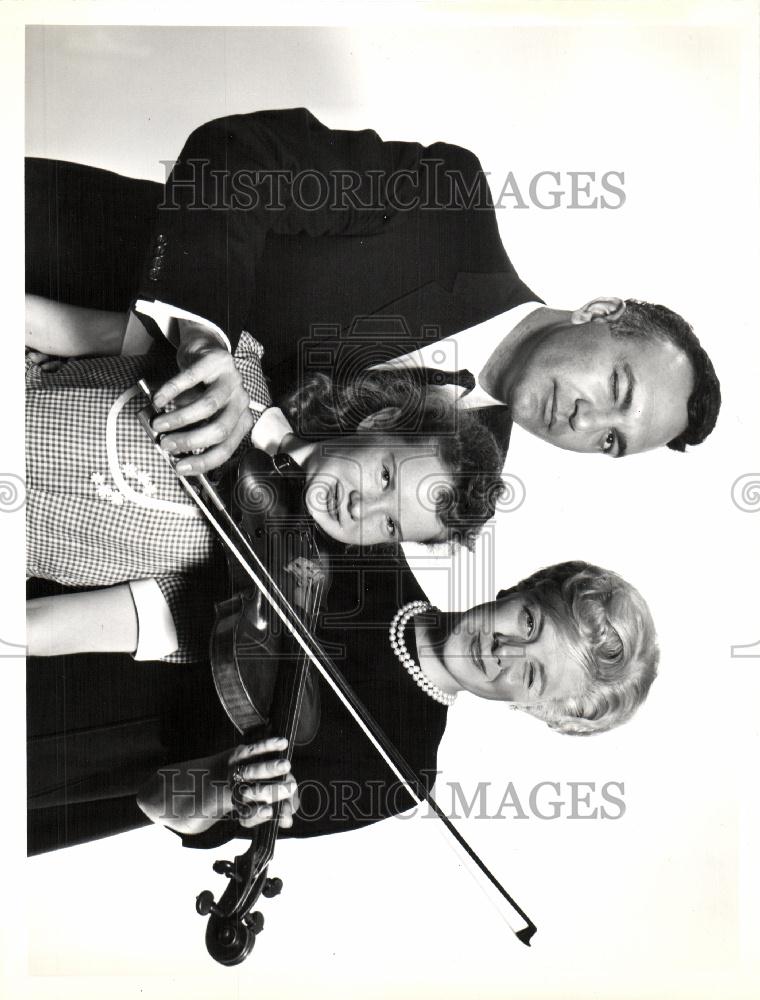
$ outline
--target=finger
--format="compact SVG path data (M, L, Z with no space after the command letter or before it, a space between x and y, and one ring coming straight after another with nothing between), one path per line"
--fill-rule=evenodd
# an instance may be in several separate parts
M250 432L253 426L253 420L250 411L246 410L240 417L234 429L223 443L210 448L199 455L183 455L175 467L181 475L198 475L220 467L227 461Z
M239 761L234 768L234 778L235 782L249 783L265 781L269 781L275 778L284 778L289 774L290 762L286 759L282 758L265 762L255 761L251 762Z
M284 750L287 746L287 741L284 737L274 736L249 744L241 744L234 748L228 759L228 764L231 766L242 760L246 760L252 756L256 755Z
M272 818L273 814L273 809L271 805L257 804L247 804L239 811L238 820L239 824L245 828L251 828L266 822Z
M35 364L41 364L51 359L51 355L31 349L27 349L26 353L26 357Z
M293 824L293 815L295 810L291 800L287 800L280 804L279 819L279 826L283 828L290 828Z
M216 414L229 408L235 412L235 418L247 407L249 400L247 395L240 387L233 371L228 378L218 378L206 386L202 394L190 402L184 404L179 399L177 408L170 413L161 414L153 419L152 424L154 430L159 433L167 433L209 419Z
M235 428L239 420L248 409L247 395L241 390L226 402L221 409L217 409L212 413L209 408L217 405L218 400L213 395L209 396L205 393L202 398L167 415L161 415L152 421L153 430L163 434L160 445L170 452L180 453L196 448L208 448L223 443L226 438ZM169 423L173 428L172 432L162 431ZM198 426L200 419L209 421ZM199 414L206 414L202 418Z
M292 779L265 784L261 783L254 783L241 786L238 793L240 800L246 803L272 804L290 799L296 792L296 782Z
M225 351L220 350L210 352L203 355L189 367L179 372L160 387L154 395L153 401L157 409L165 406L179 394L201 383L214 380L218 376L222 366L226 367L230 365L234 368L234 363L230 354Z

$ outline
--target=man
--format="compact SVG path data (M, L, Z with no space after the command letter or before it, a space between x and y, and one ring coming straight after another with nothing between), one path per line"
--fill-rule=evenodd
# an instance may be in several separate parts
M662 306L600 298L573 312L550 309L520 280L501 243L486 179L474 154L457 146L383 141L374 132L329 130L304 109L236 115L204 124L188 138L157 209L150 256L139 281L138 311L156 336L166 335L177 348L181 375L169 381L156 400L160 405L202 382L205 395L157 423L169 450L202 453L184 459L183 472L200 473L222 464L248 432L252 422L229 352L246 326L265 346L265 367L278 388L317 368L404 363L434 368L433 382L451 381L440 369L456 370L461 405L487 410L506 451L511 420L563 449L620 456L665 445L677 450L700 443L713 429L721 399L713 366L686 322ZM75 177L85 192L82 210L72 211L84 239L89 212L95 228L114 224L126 234L115 246L127 272L149 218L150 186L94 172L89 180ZM49 275L61 269L33 264L41 238L31 223L32 286L27 289L50 295ZM114 273L107 247L98 246L99 260L80 264L91 284L105 265ZM141 326L127 328L126 350L145 349ZM57 170L50 188L59 200L63 189ZM46 203L35 184L35 212ZM51 217L66 215L55 202Z

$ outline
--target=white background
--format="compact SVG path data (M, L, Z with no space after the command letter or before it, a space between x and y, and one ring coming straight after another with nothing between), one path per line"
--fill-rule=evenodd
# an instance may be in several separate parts
M507 468L525 483L526 502L496 525L497 584L506 586L545 564L575 557L597 562L621 573L644 593L658 624L661 673L638 717L620 731L586 740L560 736L504 707L459 698L441 750L442 781L490 782L493 812L510 780L527 812L529 791L539 780L563 783L560 798L569 803L568 781L625 782L626 815L617 820L559 819L470 819L460 827L540 928L529 950L510 934L425 820L391 821L359 833L281 846L274 872L285 879L284 895L264 906L268 927L245 966L225 971L208 960L193 897L202 888L220 886L206 854L180 850L175 838L155 828L24 862L23 857L23 663L5 657L8 752L7 857L12 876L5 901L8 996L200 997L274 991L280 996L746 997L757 994L760 919L756 774L760 659L730 656L732 646L760 641L757 607L758 513L739 510L730 496L737 477L758 472L758 292L757 16L753 4L533 4L512 7L388 4L278 8L279 22L318 20L331 28L85 27L33 29L28 38L26 151L163 180L160 160L174 157L193 126L224 114L305 105L332 128L374 128L383 138L455 142L477 152L497 194L511 170L526 200L530 178L540 170L625 171L626 204L618 210L569 210L567 177L561 208L499 211L502 240L523 279L552 306L572 309L597 294L635 296L668 304L692 321L721 378L724 402L718 428L705 444L683 456L664 450L618 462L560 452L515 429ZM180 8L168 4L31 4L5 14L4 92L18 102L6 133L7 185L20 184L23 17L29 22L172 22ZM20 188L7 187L6 335L4 468L22 474L20 413L21 233ZM186 5L183 20L267 20L254 6ZM22 643L20 575L8 578L2 640ZM23 513L0 517L3 546L18 542Z

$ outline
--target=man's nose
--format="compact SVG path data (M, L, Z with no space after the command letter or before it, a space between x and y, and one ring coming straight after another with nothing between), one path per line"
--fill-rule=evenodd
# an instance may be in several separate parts
M570 416L568 422L573 430L580 433L597 431L608 422L608 413L600 411L598 407L583 399L577 399L573 413Z

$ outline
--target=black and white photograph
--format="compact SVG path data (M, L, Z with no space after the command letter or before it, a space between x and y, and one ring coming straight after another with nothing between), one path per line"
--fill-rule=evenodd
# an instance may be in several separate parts
M6 325L24 331L24 381L10 332L4 350L0 541L8 562L0 642L6 710L4 993L10 997L193 997L270 992L279 997L754 998L760 983L760 809L755 792L760 684L757 275L760 271L758 3L426 2L235 4L30 3L1 9L6 102Z

